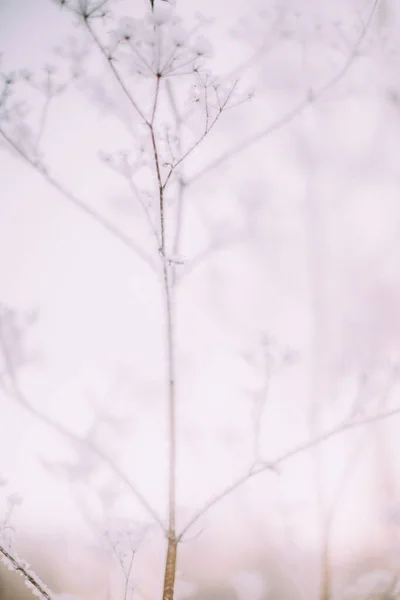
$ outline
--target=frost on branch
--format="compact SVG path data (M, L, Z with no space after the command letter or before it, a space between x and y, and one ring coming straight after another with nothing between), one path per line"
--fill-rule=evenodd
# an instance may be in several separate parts
M17 572L21 575L27 588L29 588L34 596L47 600L55 600L57 596L53 595L51 591L31 569L29 564L18 557L15 552L11 552L6 549L0 544L0 556L1 560L8 570Z
M2 563L6 566L8 570L18 573L22 576L25 585L32 593L32 595L45 600L79 600L76 596L67 593L53 594L51 591L35 572L31 569L30 565L19 557L13 548L11 548L12 542L9 533L13 530L10 524L11 512L15 506L19 506L22 500L18 493L13 493L7 497L8 511L6 517L0 530L0 558Z

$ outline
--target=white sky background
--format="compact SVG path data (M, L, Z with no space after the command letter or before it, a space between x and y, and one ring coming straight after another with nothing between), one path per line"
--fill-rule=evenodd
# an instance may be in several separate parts
M215 236L248 220L252 230L243 243L214 255L181 284L178 301L179 417L181 428L179 492L184 517L247 465L251 446L251 395L264 385L259 363L259 335L265 331L277 339L281 349L292 348L301 356L298 363L272 380L264 426L263 451L272 457L305 437L305 407L313 393L330 401L339 392L346 402L369 358L373 368L386 369L390 360L398 358L400 328L399 235L399 133L397 17L395 7L383 2L363 50L344 81L289 126L213 172L189 189L186 228L183 237L183 255L194 256ZM93 405L112 398L112 413L123 418L127 437L103 431L103 442L159 509L164 512L165 433L160 286L148 268L45 184L39 175L1 148L0 251L1 301L19 308L39 307L40 318L32 333L31 345L40 352L40 360L20 375L31 401L80 434L88 429L94 414ZM328 2L322 11L314 2L286 2L288 14L274 29L267 13L262 18L246 4L221 1L200 3L203 15L217 17L209 32L215 53L209 67L228 72L267 40L263 57L243 74L243 89L256 85L257 93L253 101L227 113L202 149L193 155L185 168L189 176L251 131L262 129L302 99L310 86L317 88L339 71L358 35L357 9L365 19L370 2ZM70 190L109 217L151 251L153 242L124 182L98 161L96 152L131 142L117 119L75 88L53 103L42 146L53 170ZM64 444L4 398L0 426L0 472L25 499L19 518L29 533L64 531L82 527L67 486L40 466L38 456L48 461L74 457ZM2 0L0 7L0 43L4 70L54 63L50 50L72 31L68 17L47 0ZM287 467L280 483L270 475L248 487L247 512L233 502L225 514L226 527L244 534L250 512L268 532L265 511L281 495L302 508L296 535L305 548L315 543L315 524L303 516L311 513L314 497L311 476L305 464L297 461ZM349 492L339 537L347 545L364 529L370 506L359 502L364 486ZM341 471L346 449L341 445L330 445L327 495ZM225 34L241 15L247 16L246 31L254 46L235 42ZM101 77L101 84L112 90L102 62L91 56L88 63ZM121 493L121 512L132 518L139 515L130 498ZM188 19L200 6L192 0L179 8ZM95 487L111 482L103 472L92 479ZM95 493L84 492L95 514ZM301 4L302 11L298 21L289 15ZM232 523L237 513L242 517L243 529ZM142 14L142 2L126 3ZM330 402L333 415L343 404ZM333 24L341 18L341 33ZM129 109L116 97L125 114ZM277 17L272 1L270 15Z

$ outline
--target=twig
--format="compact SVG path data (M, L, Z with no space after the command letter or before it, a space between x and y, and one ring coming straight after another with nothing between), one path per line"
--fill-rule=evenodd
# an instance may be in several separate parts
M256 399L254 399L253 414L253 426L254 430L253 451L253 462L256 464L260 459L260 443L262 419L263 417L265 406L267 402L270 389L272 371L271 358L267 348L264 348L265 370L265 381L260 393Z
M153 260L128 236L121 231L98 212L88 206L49 174L40 163L29 157L15 141L0 126L0 134L20 157L34 169L41 174L42 177L66 199L101 226L109 233L131 251L135 254L155 271L155 265Z
M231 150L224 153L218 158L210 162L202 169L193 175L187 182L188 185L194 183L210 172L263 139L278 131L283 127L291 122L298 116L308 107L319 99L342 79L343 79L351 67L370 26L378 6L380 0L374 0L372 8L367 20L363 26L361 33L343 67L325 84L318 90L314 91L292 109L271 125L250 136Z
M181 235L183 225L184 211L184 196L185 190L184 175L180 169L178 180L178 190L176 206L176 221L172 252L174 256L179 256ZM182 154L182 128L183 120L180 114L170 81L167 78L166 83L167 94L175 119L175 123L178 141L178 150L179 154ZM172 273L172 285L175 286L177 279L175 268Z
M47 119L48 114L51 100L52 100L52 96L48 95L45 102L42 112L39 125L36 142L36 147L37 151L39 150L44 133L46 125Z
M36 574L32 573L27 565L26 565L19 559L14 556L0 544L0 553L3 557L4 563L23 576L26 585L34 590L35 595L39 595L46 600L53 600L53 595L44 583L39 578Z
M157 74L156 79L156 89L154 97L153 107L150 121L151 125L154 125L154 122L158 103L158 99L159 95L160 87L161 76Z
M236 81L232 86L223 103L219 106L217 114L203 133L176 162L172 165L164 183L164 187L166 186L174 170L198 147L214 127L228 103L237 85ZM193 178L188 181L192 184Z
M127 182L133 194L136 198L142 209L145 217L158 245L157 248L159 248L160 242L158 233L153 223L150 212L142 196L133 179L135 174L135 168L130 166L126 156L123 156L122 161L125 168L118 167L118 165L113 165L111 161L106 161L107 166L118 175L123 177Z
M130 43L129 42L129 47L136 56L142 61L144 65L149 71L153 76L154 74L154 70L152 66L147 61L137 49L134 44ZM131 39L128 41L131 42Z
M91 26L89 20L83 16L83 20L87 30L89 33L96 46L104 57L115 78L126 97L137 113L143 120L144 122L148 124L148 120L140 108L138 104L131 94L113 63L112 58L107 52Z
M94 454L98 456L109 468L127 487L132 493L137 500L147 512L161 528L165 533L165 528L161 518L138 488L125 474L114 461L90 440L84 440L69 430L60 423L35 408L29 401L20 387L15 374L11 358L4 344L3 345L3 352L7 370L13 389L12 395L19 405L37 419L67 439L75 443L88 446Z
M343 423L320 435L311 440L298 445L274 459L270 461L264 461L251 467L248 471L226 487L223 490L206 502L204 506L196 512L190 521L184 526L178 537L180 541L190 528L211 508L217 504L221 500L255 476L268 470L276 472L279 467L286 461L319 445L349 430L387 419L393 416L400 414L400 407L399 407L386 412L347 423Z

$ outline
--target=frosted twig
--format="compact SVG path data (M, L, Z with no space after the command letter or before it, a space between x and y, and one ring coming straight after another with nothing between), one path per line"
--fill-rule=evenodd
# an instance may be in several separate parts
M53 600L53 594L37 575L30 570L29 565L8 551L0 544L0 553L2 561L8 568L22 575L26 586L32 590L33 594L46 600Z

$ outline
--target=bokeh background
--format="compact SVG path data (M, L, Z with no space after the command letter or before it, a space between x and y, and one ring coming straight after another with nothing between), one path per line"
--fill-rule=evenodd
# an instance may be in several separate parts
M400 155L399 8L394 0L381 0L369 21L375 3L366 0L262 2L177 0L175 9L189 28L200 14L209 19L202 34L214 48L205 65L215 73L237 79L243 103L223 114L215 128L183 167L187 178L181 252L185 259L177 292L178 468L178 520L181 525L210 497L243 472L252 461L257 411L262 407L259 450L268 461L339 422L353 409L364 415L397 405L400 339L399 160ZM14 312L17 324L13 339L24 350L17 381L32 405L79 436L92 435L142 490L161 514L166 512L166 444L165 367L161 287L153 271L52 188L0 140L0 303ZM180 597L204 598L279 597L318 597L324 557L329 559L334 596L341 597L356 574L376 567L397 570L399 419L395 418L348 432L283 464L278 474L268 471L245 484L198 521L180 550ZM0 441L0 518L11 510L17 548L57 592L76 592L80 598L119 598L121 573L103 533L133 527L139 541L133 568L138 596L158 598L165 550L161 535L115 475L26 411L3 390L1 396ZM83 75L50 105L40 145L55 177L156 257L154 242L126 181L105 165L98 155L141 145L144 134L85 33L51 0L0 0L0 44L2 73L28 68L45 81L44 65L54 65L61 80L74 68ZM23 147L39 121L44 97L27 85L15 93L33 109L21 123L15 120L5 125ZM339 74L337 82L285 124L244 149L240 145L254 133L263 132ZM117 13L142 18L147 8L142 0L120 1L114 7ZM2 575L1 599L16 598L15 577ZM197 91L180 79L175 88L182 107ZM244 595L234 576L251 573ZM137 91L143 106L150 101L146 86ZM138 184L149 186L145 167ZM197 112L188 127L198 128ZM69 58L60 56L60 48L69 49ZM256 590L259 577L266 588Z

